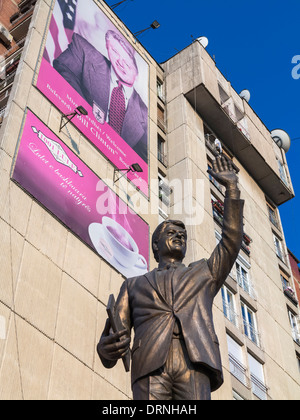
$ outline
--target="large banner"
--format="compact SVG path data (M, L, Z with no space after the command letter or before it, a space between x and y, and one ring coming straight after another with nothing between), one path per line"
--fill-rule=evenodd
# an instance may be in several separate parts
M148 271L149 251L149 226L131 209L47 127L28 109L13 174L13 179L48 209L72 231L126 277L130 277L143 274Z
M39 90L65 115L69 114L79 106L83 106L89 115L76 116L72 121L81 132L119 169L124 169L138 162L143 172L128 172L127 177L148 197L148 110L149 66L92 0L56 0L36 85Z

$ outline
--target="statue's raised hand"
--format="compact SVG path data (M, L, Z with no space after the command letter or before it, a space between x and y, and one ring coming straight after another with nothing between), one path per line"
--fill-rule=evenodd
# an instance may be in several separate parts
M236 190L238 182L238 177L233 167L232 163L230 159L223 155L218 155L212 163L212 169L208 169L208 173L215 178L217 182L226 187L226 190Z

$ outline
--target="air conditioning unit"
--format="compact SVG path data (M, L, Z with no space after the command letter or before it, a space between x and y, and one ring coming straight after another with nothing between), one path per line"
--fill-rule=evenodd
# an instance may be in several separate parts
M11 43L13 39L13 37L5 27L1 24L0 25L0 38L3 42L5 45L9 46Z

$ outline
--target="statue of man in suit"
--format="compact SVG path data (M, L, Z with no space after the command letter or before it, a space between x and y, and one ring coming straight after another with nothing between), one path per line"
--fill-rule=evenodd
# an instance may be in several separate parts
M208 171L221 184L226 187L222 236L221 240L209 258L194 262L187 267L182 262L186 253L187 232L183 223L175 220L167 220L157 227L152 238L152 247L155 258L158 262L158 268L142 276L128 279L123 283L116 304L125 330L112 334L108 319L97 348L101 361L105 367L111 368L116 364L117 360L129 351L131 329L134 329L134 342L131 350L132 362L131 371L133 398L145 400L209 400L212 392L220 387L223 382L222 370L218 339L214 330L212 308L214 298L224 283L238 255L242 241L243 229L243 209L244 201L240 199L240 192L237 185L238 179L230 160L219 155L213 163L213 169Z

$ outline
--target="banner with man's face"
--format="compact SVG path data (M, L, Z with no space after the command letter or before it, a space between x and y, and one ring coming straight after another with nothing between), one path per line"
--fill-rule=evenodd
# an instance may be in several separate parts
M126 277L131 277L148 272L149 258L149 226L131 209L65 144L34 114L29 110L27 110L25 122L20 137L20 142L13 172L12 179L44 206L83 241L122 274Z
M56 0L36 85L39 90L65 115L72 113L78 106L82 106L89 114L77 116L71 120L81 132L119 169L125 169L136 163L140 165L142 172L128 172L127 177L148 197L148 110L149 66L92 0Z

